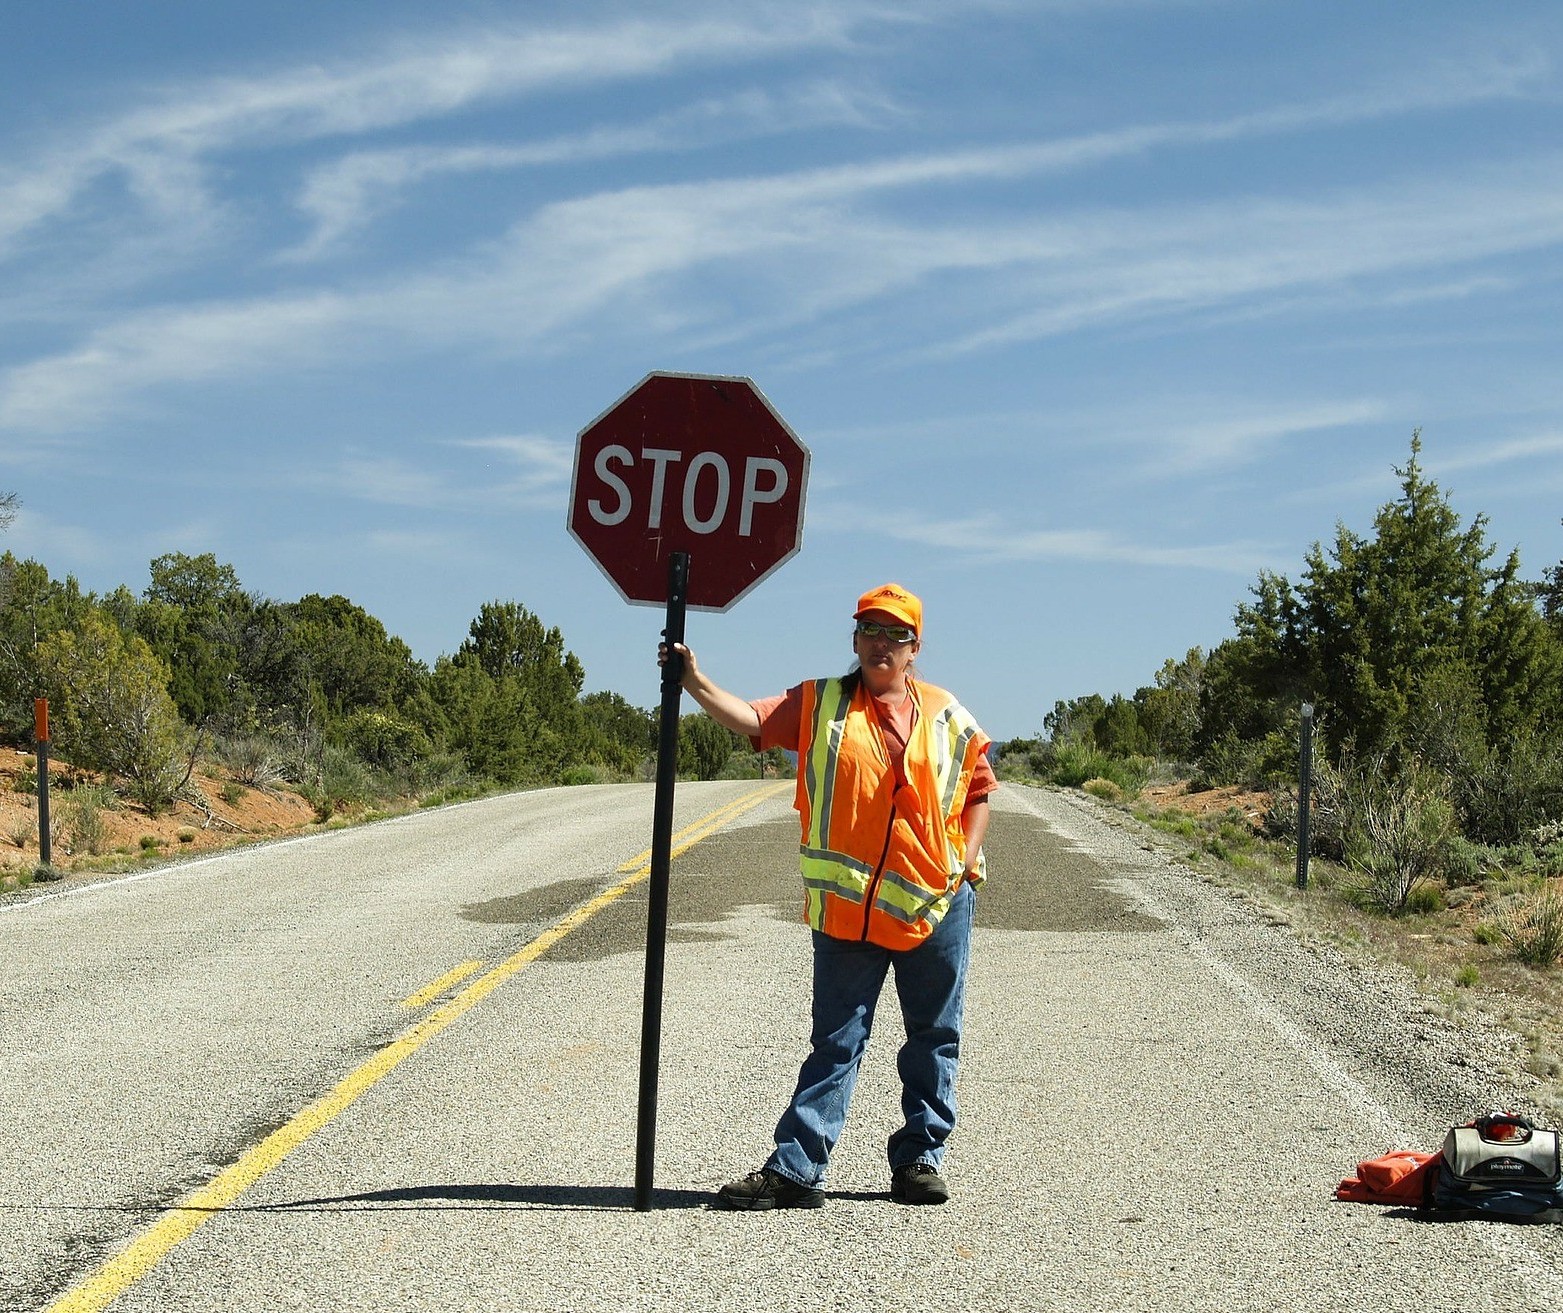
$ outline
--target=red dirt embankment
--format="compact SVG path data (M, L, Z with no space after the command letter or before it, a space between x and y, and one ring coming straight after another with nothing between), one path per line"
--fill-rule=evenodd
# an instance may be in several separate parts
M207 851L301 831L318 823L315 810L305 799L287 789L256 789L239 784L215 766L198 767L189 784L203 802L182 799L156 815L120 796L103 806L104 792L85 788L103 782L94 773L79 771L66 762L51 760L49 792L53 866L61 871L131 869L147 859ZM0 748L0 888L11 886L17 873L34 870L40 859L35 753Z

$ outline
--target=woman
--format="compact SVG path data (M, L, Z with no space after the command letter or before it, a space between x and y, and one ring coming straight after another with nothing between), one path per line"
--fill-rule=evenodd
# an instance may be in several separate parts
M798 752L797 809L803 822L800 859L813 944L813 1015L811 1045L791 1101L775 1130L775 1150L759 1170L719 1190L724 1205L741 1209L820 1208L829 1155L840 1135L885 976L893 972L907 1033L898 1057L904 1124L887 1142L892 1198L907 1204L943 1204L949 1195L939 1169L956 1114L955 1087L974 894L985 873L981 847L988 823L988 795L998 786L985 754L989 740L967 711L948 693L913 677L923 629L922 601L896 584L885 584L859 598L852 641L857 666L846 676L802 683L782 695L750 703L712 683L683 644L682 687L719 723L766 748L780 747Z

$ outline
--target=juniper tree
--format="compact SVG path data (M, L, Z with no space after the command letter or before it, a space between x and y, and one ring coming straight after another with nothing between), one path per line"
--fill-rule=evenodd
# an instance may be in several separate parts
M548 627L518 602L485 602L456 654L437 663L429 688L447 744L463 755L474 772L507 784L553 782L565 767L586 759L578 699L585 672L575 655L565 649L561 630Z
M1463 679L1472 691L1485 741L1491 746L1541 726L1555 705L1563 655L1520 578L1517 551L1494 568L1483 515L1465 525L1420 465L1421 438L1415 433L1407 465L1396 468L1402 494L1377 512L1372 536L1360 535L1340 524L1329 552L1316 542L1306 555L1303 581L1295 586L1282 576L1262 577L1254 602L1238 608L1238 642L1250 647L1251 692L1262 697L1309 697L1325 709L1336 750L1350 737L1362 752L1404 746L1422 687L1432 680Z
M124 634L110 616L93 607L74 628L58 630L38 644L38 667L54 708L61 749L76 764L103 771L125 782L131 795L154 811L166 805L189 776L189 764L184 759L184 728L167 690L169 671L139 636Z
M1331 758L1379 761L1393 776L1430 764L1447 776L1465 834L1490 842L1511 842L1563 802L1563 731L1563 646L1536 604L1536 588L1521 581L1517 551L1495 564L1484 515L1465 524L1420 466L1420 432L1413 435L1409 462L1395 470L1401 481L1400 497L1378 509L1370 536L1339 526L1329 553L1317 542L1306 555L1303 580L1295 586L1281 575L1263 575L1252 602L1238 608L1238 637L1212 654L1205 676L1207 728L1216 693L1275 728L1286 707L1310 699L1321 708Z
M83 593L73 576L62 581L51 579L47 568L35 560L18 561L10 552L0 555L0 731L19 741L29 735L33 722L32 699L45 691L38 665L38 646L53 632L77 627L92 608L92 599Z

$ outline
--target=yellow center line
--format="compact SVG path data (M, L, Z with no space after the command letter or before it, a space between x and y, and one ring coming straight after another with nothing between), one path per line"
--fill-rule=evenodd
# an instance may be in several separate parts
M671 855L676 856L738 815L751 809L757 804L793 787L792 783L780 783L767 786L748 794L694 822L671 836L671 841L674 846ZM631 872L644 866L649 874L650 850L646 850L617 868L619 873Z
M420 989L402 1001L401 1006L406 1009L416 1009L425 1006L450 988L479 970L485 964L480 960L473 960L460 964Z
M207 1183L185 1196L105 1264L51 1305L46 1313L101 1313L111 1301L149 1273L171 1251L217 1213L232 1205L241 1195L405 1060L575 929L650 875L649 852L620 868L634 867L626 877L562 918L505 961L482 975L351 1073L327 1094L304 1108L293 1119L263 1139ZM771 785L749 793L673 835L672 856L678 856L727 822L772 798L790 785Z

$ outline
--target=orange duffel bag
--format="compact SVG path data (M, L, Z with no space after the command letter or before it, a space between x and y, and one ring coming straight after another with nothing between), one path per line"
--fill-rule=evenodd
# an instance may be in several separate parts
M1342 1180L1336 1191L1336 1198L1346 1201L1422 1207L1428 1205L1441 1154L1404 1150L1359 1162L1357 1176Z

